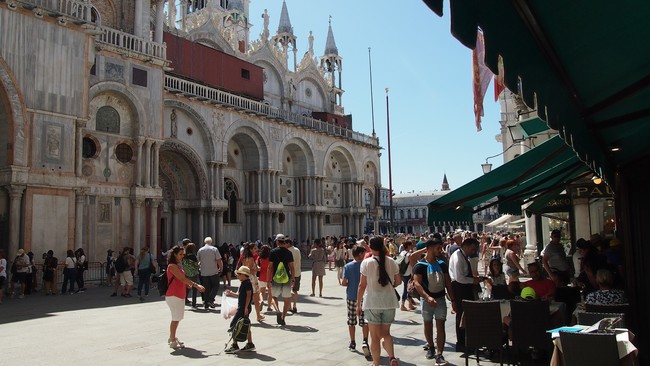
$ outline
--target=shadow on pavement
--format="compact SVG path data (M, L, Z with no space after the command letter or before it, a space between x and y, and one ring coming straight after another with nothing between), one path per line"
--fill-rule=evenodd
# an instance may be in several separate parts
M170 353L171 355L178 356L182 356L193 359L198 359L207 358L208 356L205 351L197 350L193 348L188 347L184 347L186 348L177 349Z
M269 362L276 361L276 358L263 354L262 354L255 352L238 352L236 355L237 358L242 359L252 360L253 359L257 359L264 362Z
M302 311L291 315L292 316L311 317L309 318L319 317L323 315L321 313L307 312ZM289 315L288 313L287 315Z
M293 332L304 333L314 333L319 331L318 329L311 327L307 326L291 325L286 325L280 328L282 329Z

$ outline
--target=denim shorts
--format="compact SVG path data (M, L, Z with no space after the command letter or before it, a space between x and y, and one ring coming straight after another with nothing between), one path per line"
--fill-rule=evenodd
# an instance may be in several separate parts
M394 321L396 309L366 309L364 312L365 319L367 323L374 324L390 324Z
M433 308L424 298L421 302L421 309L423 320L428 322L433 321L434 316L436 320L446 320L447 314L447 306L445 296L440 296L442 297L435 298L437 305Z

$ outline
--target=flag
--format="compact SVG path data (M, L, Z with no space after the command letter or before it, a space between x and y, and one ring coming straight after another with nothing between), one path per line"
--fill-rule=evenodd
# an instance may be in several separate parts
M477 131L481 131L481 118L483 115L483 101L493 75L489 69L485 64L484 60L485 56L484 41L482 32L478 29L477 34L477 39L476 46L472 53L473 63L473 82L474 104L474 112Z
M494 98L495 102L497 101L500 94L505 90L504 69L503 64L503 60L501 56L499 56L498 59L498 72L499 73L494 76Z

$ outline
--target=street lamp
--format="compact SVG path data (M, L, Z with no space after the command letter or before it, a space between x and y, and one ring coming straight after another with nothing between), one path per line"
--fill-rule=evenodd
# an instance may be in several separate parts
M487 157L485 163L481 164L481 167L484 175L490 172L492 168L492 164L488 162L490 158L491 159L500 156L504 154L513 147L515 146L519 146L528 148L528 150L533 149L527 145L523 144L520 142L516 143L514 143L507 148L502 152L498 154L491 156Z

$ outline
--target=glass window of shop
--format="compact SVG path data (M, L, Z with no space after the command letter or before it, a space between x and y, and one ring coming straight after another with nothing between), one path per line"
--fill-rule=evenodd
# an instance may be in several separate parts
M599 233L604 238L614 238L615 236L616 225L615 206L613 198L594 198L590 200L589 209L591 233Z

